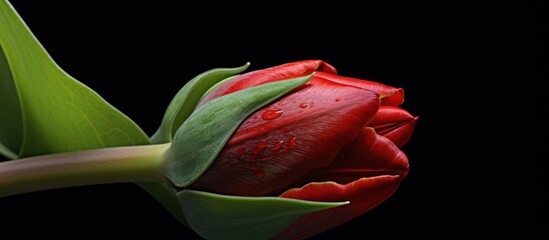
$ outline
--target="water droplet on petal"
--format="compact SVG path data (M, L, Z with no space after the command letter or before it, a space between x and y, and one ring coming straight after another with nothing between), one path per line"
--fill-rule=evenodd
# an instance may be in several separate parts
M267 147L268 143L266 142L259 142L258 144L257 142L256 148L261 149L265 149Z
M298 107L303 108L305 108L309 105L306 103L302 103L298 105L300 106Z
M262 151L264 151L268 144L265 142L260 142L258 143L257 143L255 148L252 150L251 154L254 155L258 155L262 153L264 152Z
M262 118L265 120L271 120L280 117L283 113L283 111L281 110L266 110L266 111L262 113Z
M289 139L288 143L289 147L294 148L297 146L297 139L295 137L291 137L293 138Z
M341 101L341 98L336 98L335 101L337 102Z
M284 141L282 140L274 144L274 150L280 150L282 148Z

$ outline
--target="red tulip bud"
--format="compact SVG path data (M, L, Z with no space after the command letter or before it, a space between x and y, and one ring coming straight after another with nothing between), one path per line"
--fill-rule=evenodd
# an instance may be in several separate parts
M300 239L319 233L351 219L375 207L394 193L408 172L408 159L400 149L411 137L417 119L401 108L396 107L404 102L404 90L371 81L339 76L332 66L318 59L285 64L244 74L234 78L205 96L199 106L210 100L244 89L263 84L302 76L316 72L313 78L303 86L290 92L247 117L230 138L216 160L190 187L198 190L236 196L271 196L323 202L335 202L350 201L350 204L304 215L276 237L286 239Z

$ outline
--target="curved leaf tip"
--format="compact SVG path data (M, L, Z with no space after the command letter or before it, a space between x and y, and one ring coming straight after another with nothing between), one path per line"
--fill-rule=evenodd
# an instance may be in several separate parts
M163 117L161 124L151 138L153 143L166 143L172 141L173 136L181 124L189 117L204 94L206 92L218 83L234 75L246 70L249 67L250 63L248 62L240 67L232 68L217 68L209 70L198 75L185 84L176 94L168 106Z

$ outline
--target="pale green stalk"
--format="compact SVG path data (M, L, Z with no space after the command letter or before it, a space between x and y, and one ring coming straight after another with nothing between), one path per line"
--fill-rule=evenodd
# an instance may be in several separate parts
M45 155L4 162L0 162L0 197L51 189L67 187L99 184L118 183L153 182L161 182L165 181L163 172L165 153L171 144L161 144L157 145L150 145L107 148L65 153Z

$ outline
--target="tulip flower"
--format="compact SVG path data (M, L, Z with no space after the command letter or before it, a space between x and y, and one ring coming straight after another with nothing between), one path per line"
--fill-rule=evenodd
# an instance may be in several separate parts
M354 218L377 206L394 193L409 171L408 159L400 149L411 137L418 119L399 106L404 103L404 90L377 82L338 75L334 66L320 60L303 60L241 74L248 66L213 69L198 75L183 86L170 103L157 130L150 138L129 118L109 104L95 92L67 74L52 59L6 0L0 0L0 92L0 112L6 113L0 119L0 154L15 161L0 162L0 197L64 187L112 183L135 183L153 196L179 221L207 239L301 239L316 235Z
M317 234L351 219L375 207L394 193L408 172L409 168L407 157L399 148L407 142L412 134L417 118L397 106L404 102L404 90L370 81L338 76L334 67L320 60L309 60L290 63L241 75L229 81L206 96L201 103L244 89L263 84L307 75L315 71L314 77L304 86L271 103L250 115L237 129L208 170L192 184L190 188L222 194L241 196L269 196L326 202L351 201L348 205L313 213L302 217L275 237L281 239L299 239Z

